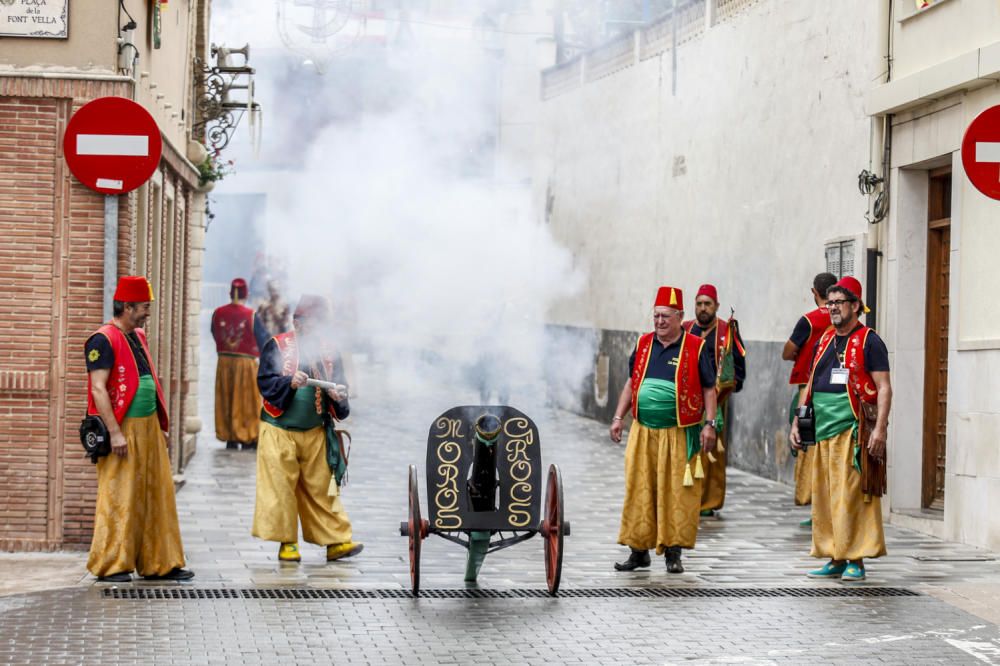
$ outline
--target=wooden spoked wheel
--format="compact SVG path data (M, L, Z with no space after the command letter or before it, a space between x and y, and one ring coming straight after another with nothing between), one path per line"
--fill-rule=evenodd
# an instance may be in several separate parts
M563 496L560 470L556 465L552 464L549 468L541 533L544 541L547 586L550 594L555 596L558 591L561 575L564 535Z
M409 495L408 530L411 588L414 596L419 595L420 571L420 560L421 544L424 534L423 523L421 519L416 465L409 465Z

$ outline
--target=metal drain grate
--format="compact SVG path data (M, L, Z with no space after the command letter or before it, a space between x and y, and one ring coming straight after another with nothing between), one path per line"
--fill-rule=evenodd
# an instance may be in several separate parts
M640 599L663 598L789 598L845 598L920 597L920 593L906 588L884 587L831 587L827 588L568 588L559 592L559 598L635 598ZM158 588L141 587L137 588L106 588L102 590L104 598L126 600L323 600L358 599L409 599L412 595L408 590L396 589L312 589L290 588L209 588L165 587ZM551 598L547 591L540 589L428 589L420 592L420 597L427 599L498 599Z

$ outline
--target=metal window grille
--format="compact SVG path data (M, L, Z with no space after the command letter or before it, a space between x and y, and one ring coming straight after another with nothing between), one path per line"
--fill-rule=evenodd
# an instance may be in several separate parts
M847 240L828 244L825 249L826 261L826 270L834 275L839 279L847 275L853 275L855 272L855 240Z

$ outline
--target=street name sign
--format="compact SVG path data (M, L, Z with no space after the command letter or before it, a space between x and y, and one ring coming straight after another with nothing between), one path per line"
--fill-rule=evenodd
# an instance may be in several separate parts
M120 97L104 97L93 100L82 107L69 119L63 142L63 152L70 170L83 185L99 193L111 195L125 194L139 187L150 178L158 166L162 151L162 139L156 122L144 107L128 99Z
M964 136L961 148L961 156L964 169L971 183L983 194L994 199L1000 199L1000 104L987 109L977 116L968 127Z

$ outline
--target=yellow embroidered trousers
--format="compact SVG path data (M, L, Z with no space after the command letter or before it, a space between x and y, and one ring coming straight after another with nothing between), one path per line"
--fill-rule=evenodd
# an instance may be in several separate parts
M853 443L850 428L836 436L817 443L808 454L815 457L812 481L812 557L839 560L853 560L883 556L886 552L880 498L873 497L866 503L861 491L860 474L853 466Z
M215 429L217 439L221 441L249 443L258 440L259 416L262 401L257 385L257 360L247 356L220 354L218 358L215 389Z
M93 536L87 567L92 574L99 576L135 571L142 576L163 575L185 564L176 508L173 477L165 440L156 413L142 418L126 418L120 426L128 444L128 455L123 458L113 453L100 459L97 464L98 488Z
M634 421L630 429L625 455L625 495L618 543L640 550L656 549L658 555L668 546L694 547L698 528L702 488L702 479L695 479L694 485L685 487L683 483L687 461L686 433L680 428L650 429Z
M726 491L726 478L727 452L723 450L725 446L724 435L721 431L718 435L718 445L712 455L715 459L714 463L709 460L707 453L703 451L698 454L702 458L703 470L705 474L702 484L702 491L700 511L718 510L724 507Z
M298 524L301 520L303 537L308 542L323 546L350 542L353 529L345 511L334 513L331 508L332 500L328 493L332 475L326 461L324 427L319 427L304 431L286 430L261 421L257 453L256 499L252 535L262 539L285 543L298 541Z
M809 505L812 501L812 478L814 471L814 463L816 459L815 446L812 446L805 450L798 451L795 462L794 470L795 486L795 491L794 500L796 505Z

